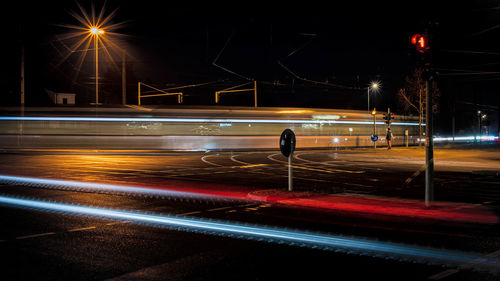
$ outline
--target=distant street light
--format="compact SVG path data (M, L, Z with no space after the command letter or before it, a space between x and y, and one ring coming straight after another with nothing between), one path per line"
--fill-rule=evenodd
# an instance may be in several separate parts
M370 86L368 86L367 91L367 101L368 99L367 106L369 112L370 110L370 89L376 90L375 91L379 89L379 83L377 82L372 82Z
M480 110L477 111L478 119L478 135L481 136L482 134L483 120L486 120L487 116L486 114L485 114Z
M100 35L104 34L104 30L100 29L99 28L95 26L91 26L89 30L90 34L94 37L95 59L95 94L96 92L95 104L98 105L99 103L98 99L99 81L98 82L99 78L98 57L98 47L99 35Z

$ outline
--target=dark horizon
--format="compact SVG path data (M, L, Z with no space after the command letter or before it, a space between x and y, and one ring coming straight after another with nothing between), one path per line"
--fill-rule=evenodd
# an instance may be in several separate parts
M153 1L130 2L106 1L104 16L118 9L110 23L125 23L116 32L126 35L120 38L120 46L128 52L127 77L128 102L132 104L137 90L136 80L164 88L216 81L223 81L204 88L193 88L187 95L186 104L212 104L213 92L223 87L240 84L255 79L262 84L259 93L262 106L283 106L366 109L366 88L371 81L380 81L383 89L373 97L374 106L381 109L389 107L400 112L396 96L397 90L403 87L404 79L415 66L415 52L408 41L412 34L425 31L430 22L438 23L433 32L433 62L438 72L442 114L449 115L451 101L472 105L472 111L479 107L490 108L498 114L499 97L495 93L500 85L495 73L498 63L494 60L498 43L495 16L499 12L493 2L465 3L441 2L437 4L427 2L392 4L369 4L361 2L326 7L314 3L293 7L286 5L255 5L250 7L206 5L189 7L160 6ZM81 14L75 2L56 1L48 3L35 3L35 8L25 11L22 3L13 7L7 25L11 27L6 38L11 38L1 83L8 89L3 104L14 105L19 104L19 71L21 42L25 44L26 105L41 105L50 103L44 89L62 92L76 92L80 104L87 104L93 97L94 55L88 53L79 72L75 72L78 56L71 55L59 65L64 49L75 42L58 40L67 30L61 24L79 25L69 11ZM104 99L108 94L107 103L121 103L121 76L101 54L100 72L104 79L101 86ZM251 100L242 95L226 99L227 105L246 105ZM159 98L151 104L174 104L173 99ZM91 7L90 1L81 1L81 5L90 15ZM102 1L94 1L97 15L103 5ZM121 58L115 57L116 65L121 66Z

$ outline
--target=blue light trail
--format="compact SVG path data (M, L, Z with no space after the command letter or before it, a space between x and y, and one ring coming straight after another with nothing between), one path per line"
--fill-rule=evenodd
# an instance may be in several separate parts
M478 254L444 250L415 246L333 235L289 230L282 228L218 221L199 218L193 218L154 214L147 214L136 211L115 210L111 209L50 202L38 200L0 196L0 205L21 208L26 208L44 211L87 216L117 220L126 220L136 223L140 223L186 231L190 231L253 240L262 240L270 242L336 251L400 260L454 266L467 267L477 269L498 270L500 266L500 259Z

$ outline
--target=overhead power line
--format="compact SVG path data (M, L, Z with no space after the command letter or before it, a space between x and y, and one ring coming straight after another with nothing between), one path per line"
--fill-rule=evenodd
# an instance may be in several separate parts
M483 51L465 50L452 50L446 49L441 51L444 51L442 52L454 53L467 54L484 55L500 55L500 53L498 52Z

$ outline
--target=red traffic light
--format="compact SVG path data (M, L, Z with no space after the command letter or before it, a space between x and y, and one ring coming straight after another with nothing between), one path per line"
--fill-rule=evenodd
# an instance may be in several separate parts
M411 43L416 46L416 48L419 52L423 53L427 50L429 49L428 39L426 35L425 35L416 34L411 37Z
M412 44L416 45L418 41L418 38L422 36L420 34L416 34L412 36L411 41Z

